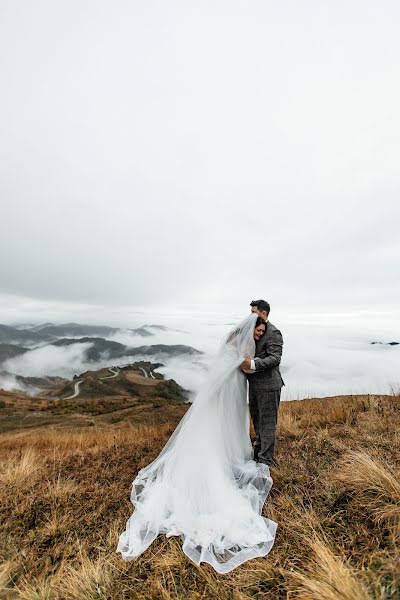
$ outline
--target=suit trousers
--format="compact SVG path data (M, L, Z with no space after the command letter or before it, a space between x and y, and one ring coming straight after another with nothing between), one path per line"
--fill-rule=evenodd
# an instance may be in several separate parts
M275 447L276 431L280 401L281 389L271 390L262 390L249 384L249 408L254 427L256 434L256 440L254 446L254 459L269 465L273 462Z

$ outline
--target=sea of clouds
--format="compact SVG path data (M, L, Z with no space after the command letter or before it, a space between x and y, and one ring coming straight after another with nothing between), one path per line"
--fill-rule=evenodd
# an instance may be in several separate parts
M284 349L281 368L285 384L282 395L283 399L297 399L305 397L368 393L391 393L400 389L400 346L390 346L387 342L400 341L399 310L395 308L372 312L367 310L350 311L343 313L322 311L295 313L288 310L271 314L271 321L281 329L284 339ZM134 311L109 318L103 314L92 315L91 322L86 316L68 315L58 322L76 321L81 323L108 324L122 328L107 338L134 347L151 344L184 344L193 347L205 353L200 356L167 357L162 355L152 357L150 361L164 363L158 370L167 378L172 378L185 388L195 392L207 375L207 370L217 351L221 340L232 325L247 315L247 309L240 311L234 309L202 311L198 306L174 311L159 309ZM6 361L2 366L3 370L26 376L58 375L69 379L87 370L115 365L119 366L148 357L109 359L106 352L96 363L86 361L85 350L91 345L89 341L84 344L74 344L66 347L46 346L38 347L27 354ZM149 327L152 337L141 337L128 330L126 326L118 325L125 319L130 327L164 325L165 330ZM24 388L8 375L0 381L2 389ZM376 345L370 342L383 342Z

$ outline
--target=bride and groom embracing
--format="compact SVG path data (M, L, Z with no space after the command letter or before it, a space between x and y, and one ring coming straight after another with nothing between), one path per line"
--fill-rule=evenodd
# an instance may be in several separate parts
M146 550L159 534L181 537L183 551L194 563L208 562L218 573L227 573L247 560L266 555L273 546L277 524L262 515L262 509L272 485L269 467L274 463L274 447L281 388L284 383L279 371L283 342L281 333L268 319L270 307L266 300L251 301L251 313L226 335L204 383L198 391L191 405L157 458L138 473L132 484L131 499L135 510L126 523L126 529L120 536L116 551L127 561L133 560ZM250 437L250 413L256 434L254 449ZM249 384L249 404L247 404L247 380Z

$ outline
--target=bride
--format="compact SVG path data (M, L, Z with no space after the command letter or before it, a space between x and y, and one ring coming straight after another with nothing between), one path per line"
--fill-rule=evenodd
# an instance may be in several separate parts
M268 465L254 462L249 434L249 412L247 402L247 379L239 367L245 357L254 357L255 343L265 332L265 322L253 312L235 327L225 338L205 382L197 394L191 406L156 459L139 472L132 485L131 500L135 509L126 524L126 529L120 536L116 551L127 561L133 560L146 550L159 534L181 537L183 551L194 563L208 562L218 573L227 573L247 560L266 555L273 546L277 524L261 515L263 506L272 484Z

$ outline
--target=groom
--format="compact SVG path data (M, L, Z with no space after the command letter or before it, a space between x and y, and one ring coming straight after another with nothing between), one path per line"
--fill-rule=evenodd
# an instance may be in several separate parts
M249 407L256 435L256 439L254 447L254 459L267 465L276 464L274 457L276 430L280 400L281 388L284 384L279 368L282 354L283 340L281 332L268 320L270 309L269 303L264 300L257 300L250 303L251 311L256 313L266 321L266 331L260 340L256 342L256 351L254 359L246 358L240 367L245 371L252 370L247 376L249 383Z

